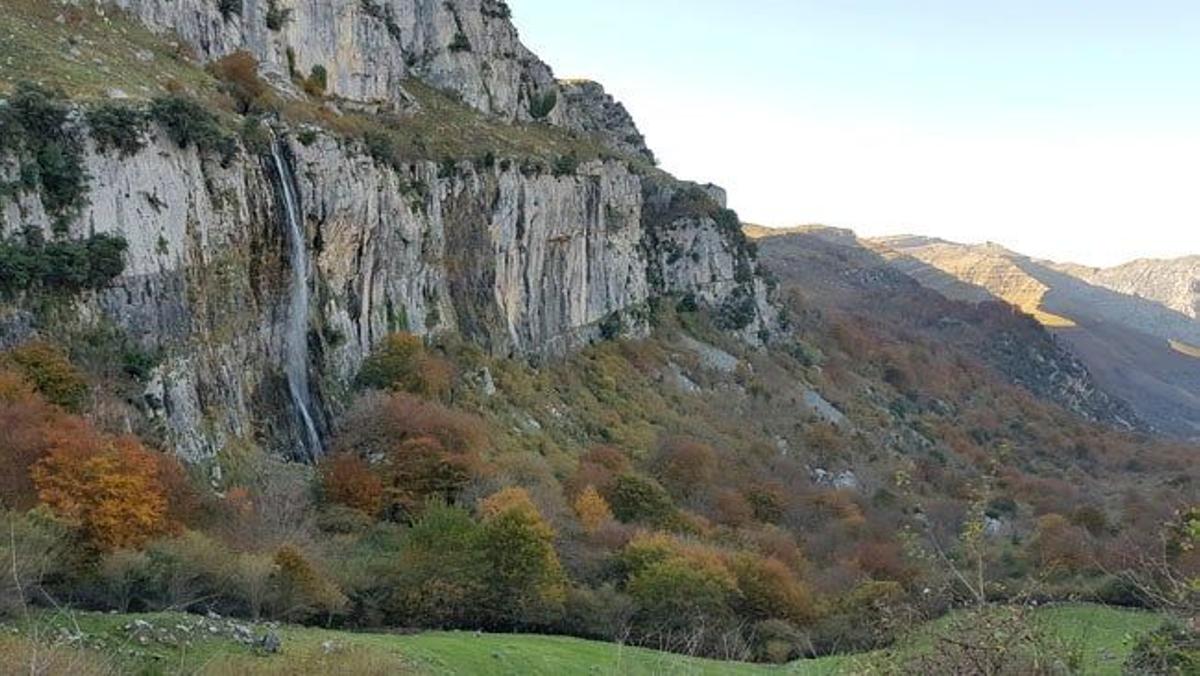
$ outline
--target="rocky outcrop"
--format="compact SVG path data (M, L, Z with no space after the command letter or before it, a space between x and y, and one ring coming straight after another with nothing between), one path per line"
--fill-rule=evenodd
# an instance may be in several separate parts
M587 80L565 80L559 82L563 99L561 122L570 128L591 134L600 139L608 146L635 157L639 156L654 163L654 155L647 146L645 139L625 107L606 92L601 84Z
M234 0L226 7L215 0L117 0L117 4L160 31L174 31L206 61L243 49L257 58L265 75L277 85L288 86L293 72L304 78L319 66L327 71L328 94L359 102L406 102L402 82L409 77L419 77L434 86L457 93L469 106L511 120L531 120L531 103L555 96L557 86L549 68L520 43L507 6L501 0Z
M556 82L551 69L521 43L503 0L235 0L224 10L218 0L116 0L117 4L159 31L176 33L206 62L244 49L258 59L263 76L282 89L294 89L293 81L321 68L326 71L327 93L347 101L405 107L413 103L403 87L406 79L415 77L441 90L450 91L477 110L511 121L542 121L591 135L615 151L653 161L653 156L628 112L596 83L583 81Z
M1142 259L1110 268L1090 268L1074 265L1054 265L1060 270L1093 285L1131 296L1156 302L1170 309L1195 319L1200 318L1200 255L1167 260Z

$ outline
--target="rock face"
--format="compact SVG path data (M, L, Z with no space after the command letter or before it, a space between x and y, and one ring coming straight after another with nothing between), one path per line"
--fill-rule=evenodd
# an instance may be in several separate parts
M653 162L654 156L626 108L605 91L601 84L587 80L565 80L560 82L564 105L561 121L570 128L598 136L609 146L633 156L640 156ZM725 206L722 198L721 205Z
M153 28L177 33L207 61L242 49L257 57L265 74L278 83L289 83L292 71L306 77L317 66L327 69L329 94L356 101L402 102L405 98L401 82L407 77L419 77L437 87L456 92L472 107L510 119L531 119L530 102L557 89L550 69L520 43L505 3L494 0L240 0L240 10L223 12L216 0L117 0L117 4L139 17Z
M608 96L600 85L590 82L557 82L548 66L521 43L505 2L493 0L233 0L241 9L223 12L217 0L115 0L117 4L159 31L173 31L189 44L203 60L217 59L242 49L254 55L267 79L283 88L292 87L292 76L307 77L316 66L326 70L328 94L355 102L406 105L410 102L402 84L406 78L418 78L437 88L453 92L474 109L512 121L541 120L595 136L622 153L653 159L640 132L622 105Z
M572 176L524 175L515 163L501 162L486 170L464 161L450 174L436 162L416 162L400 170L376 163L357 148L321 134L307 146L290 140L284 146L298 186L302 225L312 264L309 333L312 397L317 426L324 434L354 373L370 348L391 331L455 331L500 355L554 355L603 337L613 324L629 335L644 331L647 302L658 294L691 293L716 306L741 293L756 310L744 330L753 341L773 318L761 280L738 281L739 272L754 264L741 241L702 219L670 223L670 240L683 252L675 262L666 263L648 232L643 180L617 161L587 163ZM177 147L157 130L145 149L128 159L87 150L91 203L71 226L71 236L117 232L129 242L125 272L111 288L78 298L74 311L82 322L103 317L122 328L141 345L165 356L146 394L171 443L189 460L207 458L233 443L256 442L292 454L305 446L284 377L291 258L276 173L269 162L244 150L228 165ZM29 224L50 232L51 223L36 193L9 202L0 214L0 234L11 236ZM15 336L26 314L9 311L3 333Z
M143 149L128 157L101 151L86 139L87 205L63 235L120 234L128 243L123 273L110 287L71 298L66 325L113 324L143 349L163 356L145 391L146 405L167 443L191 461L211 458L224 449L251 443L297 457L313 446L305 411L322 438L345 400L349 383L371 348L391 331L456 332L495 354L545 358L602 338L645 333L652 299L673 294L715 308L729 327L754 344L767 339L777 320L753 255L717 188L688 186L616 154L650 156L631 119L598 85L559 87L548 68L520 44L504 3L494 0L117 0L151 27L180 35L205 60L246 49L256 57L268 78L282 88L292 87L290 74L326 68L330 93L347 100L411 106L402 84L412 77L455 93L494 122L539 119L580 129L619 152L563 171L531 168L522 159L376 161L361 143L318 130L277 127L276 157L241 146L225 159L178 147L161 128L151 127ZM56 226L37 192L25 191L0 201L0 237L14 238L29 226L50 234ZM16 343L47 329L33 302L0 304L0 344ZM21 160L0 155L0 185L17 184ZM282 179L289 176L294 199L285 202ZM76 115L80 139L89 137ZM309 293L295 293L302 279Z

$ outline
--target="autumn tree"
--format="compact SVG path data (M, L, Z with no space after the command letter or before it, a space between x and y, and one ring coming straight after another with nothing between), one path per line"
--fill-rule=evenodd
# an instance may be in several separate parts
M599 527L613 519L613 514L608 504L594 486L589 485L574 502L574 509L586 533L594 533Z
M816 618L816 602L811 591L787 565L777 559L760 557L750 553L741 553L730 558L729 567L734 575L739 592L737 604L740 615L756 620L775 619L785 620L799 626L806 624Z
M687 497L699 490L703 490L712 480L717 470L717 455L712 447L697 440L685 437L673 437L665 439L653 463L656 474L666 487L676 496Z
M523 488L507 488L484 500L480 508L482 523L482 547L489 564L489 587L494 618L505 624L520 625L546 621L560 611L566 595L566 579L554 548L554 531L546 522Z
M348 600L336 584L320 573L312 563L295 547L286 544L277 551L274 558L277 595L278 615L293 620L301 620L321 615L330 616L341 612L348 605Z
M169 531L168 497L160 481L159 458L131 437L112 438L98 433L86 422L76 418L67 418L46 433L51 450L33 466L32 474L41 501L67 522L78 527L92 545L104 550L137 547L150 538Z
M342 432L335 440L335 452L381 459L370 468L381 480L383 493L383 514L394 520L407 520L419 513L430 498L452 501L470 479L487 440L483 423L476 417L451 410L437 403L424 401L404 392L387 395L376 394L363 396L348 416Z
M34 341L22 345L0 354L0 365L17 370L48 401L72 412L79 412L82 408L89 391L85 377L71 362L63 351L46 342Z
M616 481L617 477L630 471L631 464L626 454L614 447L601 445L591 448L581 456L575 472L564 484L568 496L577 496L590 485L603 494L611 490Z
M480 543L480 527L466 510L441 503L433 503L426 506L406 533L399 556L382 572L384 585L387 590L384 606L392 622L435 627L464 627L476 625L484 619L484 602L489 586L487 561Z
M5 469L0 474L0 503L11 509L29 509L37 503L37 490L31 474L32 467L50 448L45 432L65 416L61 410L47 403L21 375L12 370L0 370L0 430L3 430L4 439L0 446L0 461Z
M361 457L353 453L338 453L329 458L320 469L325 499L329 502L343 505L360 511L370 516L378 514L383 506L384 491L383 482L371 469L369 464Z
M617 478L607 498L616 517L625 523L638 521L654 524L665 523L675 512L675 507L667 491L655 481L635 474L626 474Z
M359 387L406 392L429 398L441 398L447 393L453 383L454 371L452 364L443 358L430 352L420 337L409 333L399 332L388 335L364 362L357 377Z

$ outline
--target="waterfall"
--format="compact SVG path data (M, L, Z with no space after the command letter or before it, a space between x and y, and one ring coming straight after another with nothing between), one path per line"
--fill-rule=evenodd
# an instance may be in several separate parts
M320 455L323 447L311 414L311 398L308 373L308 332L309 318L308 253L304 231L300 224L300 207L292 171L284 156L281 143L277 138L271 145L272 160L281 186L280 194L289 238L292 275L289 296L284 366L291 398L305 431L306 453L311 458Z

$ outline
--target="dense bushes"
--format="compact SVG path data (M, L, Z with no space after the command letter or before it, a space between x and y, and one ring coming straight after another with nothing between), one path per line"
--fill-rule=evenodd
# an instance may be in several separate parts
M5 535L0 540L0 556L5 563L5 575L0 576L0 619L13 615L38 594L43 582L60 576L69 569L72 562L71 550L74 545L70 532L43 509L22 513L0 510L0 528Z
M148 451L133 437L115 437L99 431L90 422L52 406L21 380L0 372L0 420L6 423L7 440L0 447L0 460L6 468L4 503L10 508L27 508L36 502L42 504L95 551L138 546L176 526L171 516L182 512L172 507L190 498L190 489L179 481L179 467L172 458ZM68 401L74 400L81 385L63 358L54 350L36 344L5 354L2 360L27 366L40 385L52 393L69 393Z
M148 127L148 116L145 111L132 106L107 103L103 103L91 108L87 113L87 120L91 135L100 151L116 150L124 158L134 155L144 147L144 137Z
M6 105L0 107L0 150L16 151L21 162L20 187L39 190L45 208L56 220L55 231L64 231L67 225L86 205L89 178L83 163L83 142L78 128L70 122L70 111L62 92L48 89L28 82L20 82L9 97Z
M103 288L123 272L127 244L123 237L107 234L97 234L81 240L66 240L44 241L39 230L28 230L23 241L0 240L0 292L9 294L31 288L40 288L70 292Z
M1138 639L1130 656L1125 665L1125 673L1143 675L1160 675L1191 674L1200 673L1200 633L1194 628L1189 628L1180 623L1172 621L1149 634Z
M235 16L241 16L243 8L242 5L242 0L217 0L218 9L224 20L228 21Z
M338 481L337 474L348 477L350 465L357 461L341 459L342 453L372 459L370 471L380 482L382 489L382 514L393 520L406 520L419 513L430 498L453 501L469 481L488 440L481 420L403 393L367 395L349 412L341 434L334 441L333 467L325 475L336 485ZM351 505L358 507L360 501L354 499ZM345 493L334 490L335 495Z
M476 522L465 510L440 504L430 505L405 536L400 557L389 571L388 588L392 590L387 605L388 612L401 622L446 627L479 625L495 628L546 626L560 614L566 593L565 580L553 544L554 534L523 491L510 489L484 501L482 519Z
M177 466L150 473L144 449L71 417L45 399L14 366L0 374L0 423L4 466L20 469L0 477L6 509L40 510L20 518L46 518L58 531L26 538L30 551L47 551L52 571L43 584L90 607L141 610L175 608L362 628L445 627L568 633L713 656L778 662L817 652L885 647L910 617L939 615L970 593L947 566L971 567L963 577L983 576L983 593L1010 598L1030 588L1055 599L1100 585L1097 569L1133 570L1120 556L1167 549L1146 578L1121 577L1111 596L1182 608L1193 598L1190 586L1171 589L1163 578L1194 579L1196 512L1172 510L1185 493L1119 503L1085 490L1088 484L1026 475L1027 459L1000 466L978 488L972 463L989 461L970 444L933 426L931 413L906 412L951 445L892 454L878 451L895 438L871 436L873 420L895 396L918 408L925 383L914 378L912 400L879 377L859 377L872 390L871 406L853 410L853 396L834 390L860 428L854 432L796 416L798 400L788 394L803 367L789 357L737 352L742 365L734 373L702 372L698 355L657 342L608 344L535 368L453 343L432 346L403 333L388 339L362 370L362 393L338 422L329 455L315 468L223 452L218 495L180 500L190 484ZM987 624L985 618L962 629L973 645L956 652L942 645L940 660L991 653L993 628L1023 661L1036 648L1018 626ZM661 393L657 382L669 362L716 394ZM64 541L81 559L55 564ZM460 379L448 365L453 358L470 375ZM1012 458L1012 446L996 446L995 457ZM484 366L496 387L479 387ZM1157 449L1147 444L1139 457L1156 458ZM843 354L824 344L834 366ZM62 354L36 360L62 366ZM445 360L430 378L428 360ZM40 387L56 390L61 373ZM776 371L775 357L796 371Z
M237 51L214 62L209 66L209 70L222 82L224 90L233 98L237 111L242 115L259 114L271 111L276 105L274 91L258 74L258 61L247 51Z
M553 110L557 107L558 101L558 94L556 90L551 90L541 95L532 95L530 102L530 115L535 120L542 120L548 117Z
M662 525L674 514L675 508L669 495L655 480L632 474L626 474L617 478L608 496L609 503L615 516L623 522L641 522Z
M200 103L181 95L173 94L153 100L150 109L150 115L166 132L169 138L181 148L186 148L194 145L202 152L219 154L224 162L230 160L236 150L236 143L232 135L224 130L216 116Z
M445 359L430 352L419 337L406 333L392 333L382 342L363 363L355 382L359 387L406 392L430 398L441 398L448 392L454 375L453 366Z
M82 408L89 391L89 387L84 375L71 362L65 353L53 345L40 341L26 343L0 354L0 366L13 369L46 400L69 411L79 412ZM13 398L8 401L10 407L18 399L25 402L33 401L33 396L20 391L20 385L13 381Z

